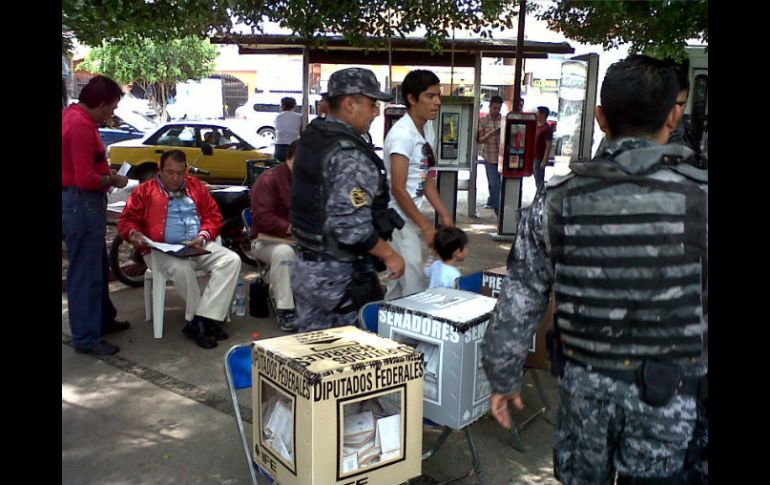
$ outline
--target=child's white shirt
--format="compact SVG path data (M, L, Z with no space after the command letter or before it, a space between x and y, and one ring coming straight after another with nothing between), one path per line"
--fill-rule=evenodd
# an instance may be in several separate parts
M461 276L460 271L455 267L445 263L440 259L435 261L429 266L425 268L425 275L430 279L428 288L435 288L440 287L451 288L455 288L455 280Z

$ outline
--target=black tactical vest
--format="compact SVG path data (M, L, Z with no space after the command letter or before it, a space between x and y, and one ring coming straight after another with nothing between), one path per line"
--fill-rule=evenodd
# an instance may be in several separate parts
M635 370L645 358L691 364L700 360L708 330L702 307L706 255L707 193L701 186L707 184L707 172L680 162L682 157L671 157L669 148L661 146L625 152L613 160L596 159L572 164L573 174L549 184L545 210L548 242L555 275L554 289L557 306L556 323L566 358L598 370ZM630 171L625 163L636 157L656 157L640 170Z
M298 142L292 173L292 204L290 214L293 236L298 242L301 248L326 255L340 261L354 261L363 255L340 245L331 231L324 231L324 224L326 220L325 208L329 195L328 167L329 161L338 151L356 149L364 152L379 171L378 191L372 203L372 216L374 220L380 212L388 211L389 191L384 163L369 144L359 135L340 123L327 121L321 118L316 118L307 126Z

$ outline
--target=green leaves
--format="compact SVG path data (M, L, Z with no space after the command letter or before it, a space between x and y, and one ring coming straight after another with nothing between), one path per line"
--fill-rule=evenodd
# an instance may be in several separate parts
M71 36L90 46L101 46L103 41L122 42L140 38L166 42L187 37L206 38L210 36L232 34L235 23L245 24L255 33L261 32L264 21L276 22L299 36L321 44L326 33L341 33L355 45L366 47L375 42L367 37L401 37L418 29L424 29L426 42L436 51L442 49L439 40L449 38L453 29L471 30L481 37L490 38L497 29L514 28L520 4L517 0L67 0L62 0L63 51L71 47ZM527 12L534 12L553 29L576 41L612 47L631 42L631 51L660 51L674 56L682 52L688 38L708 42L708 0L661 0L639 1L617 0L561 0L547 4L529 0L526 7Z
M539 11L537 17L542 20L546 20L551 29L563 33L566 37L580 42L592 44L601 44L605 49L614 48L624 43L629 43L631 52L646 53L661 58L666 57L680 59L686 56L684 49L689 39L697 39L708 44L708 0L611 1L585 1L561 1Z
M353 43L364 47L371 44L370 36L389 37L403 36L419 28L426 31L426 41L436 49L440 49L439 39L450 37L453 29L473 30L488 37L497 29L511 26L518 9L518 0L260 0L127 0L62 0L62 30L73 33L80 42L95 48L104 42L125 42L137 38L165 41L187 37L205 38L212 35L232 34L234 23L241 23L251 28L252 32L261 31L261 25L266 20L276 22L300 36L321 43L323 34L331 33L342 34Z
M164 115L168 94L177 82L202 79L213 72L217 49L207 41L191 37L166 41L138 38L102 43L102 45L91 50L81 65L84 69L110 77L122 84L135 84L147 91L151 85L153 94L150 100L159 115Z

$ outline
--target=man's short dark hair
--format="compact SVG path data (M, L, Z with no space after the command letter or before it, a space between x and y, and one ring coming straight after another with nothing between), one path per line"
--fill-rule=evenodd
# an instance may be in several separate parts
M440 80L436 74L429 70L418 70L420 69L411 71L407 74L401 86L401 92L403 104L407 106L407 110L410 106L408 95L411 94L415 99L419 99L420 94L424 92L432 86L440 84Z
M500 104L501 104L501 106L504 101L502 97L498 95L495 95L490 98L489 103L490 105L495 103Z
M547 119L550 113L550 109L547 107L543 106L539 106L538 108L537 106L537 111L543 113Z
M678 84L679 84L679 91L685 90L689 92L690 88L689 73L689 60L685 59L684 61L680 62L674 62L672 63L676 71Z
M286 157L284 157L288 160L289 159L293 159L295 154L298 142L299 139L292 141L287 150Z
M92 109L98 108L103 103L108 104L120 99L124 94L120 86L114 80L102 75L97 75L90 79L88 83L82 89L77 99L87 106Z
M464 231L455 227L441 227L434 235L434 248L443 261L451 260L455 251L464 249L468 242L468 238Z
M631 55L609 67L602 84L601 93L601 106L606 118L609 131L614 138L623 137L652 135L662 128L668 115L675 104L679 88L675 70L670 63L642 55Z
M327 98L329 106L330 111L335 111L339 110L342 101L345 96L351 96L349 95L339 95L337 96L329 97Z
M160 161L160 169L163 170L166 160L171 159L178 162L183 162L187 165L186 156L183 151L176 149L164 152L161 156Z
M293 110L296 106L296 102L295 98L291 97L285 97L281 99L281 110L284 111L289 110Z

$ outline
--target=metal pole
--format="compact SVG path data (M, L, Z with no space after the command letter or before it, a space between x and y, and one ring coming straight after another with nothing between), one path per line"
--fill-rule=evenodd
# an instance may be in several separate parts
M455 31L453 27L452 45L451 56L451 60L450 83L450 90L449 95L452 96L453 94L453 89L454 69L454 65L455 35Z
M467 216L471 218L476 218L476 194L477 188L476 184L478 165L478 145L475 140L478 132L480 105L481 79L481 67L482 51L476 51L474 70L474 100L472 130L472 141L471 158L470 175L467 196Z
M302 79L304 100L302 110L302 124L303 128L307 126L309 115L309 105L310 101L309 94L309 47L307 44L303 46L303 75Z
M514 86L513 107L513 111L517 111L517 99L520 98L521 88L521 78L522 62L524 55L524 43L525 21L525 14L526 0L521 0L518 19L518 25L517 42L515 64L515 77Z

